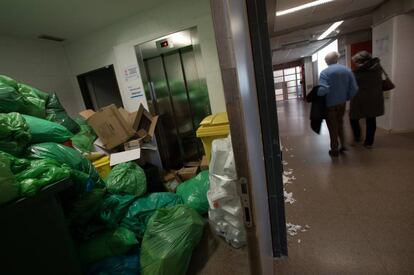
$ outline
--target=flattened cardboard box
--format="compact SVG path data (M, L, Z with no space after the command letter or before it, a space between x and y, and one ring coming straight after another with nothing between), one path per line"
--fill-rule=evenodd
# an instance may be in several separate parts
M209 168L209 162L206 156L204 155L202 158L200 165L200 169L201 171L208 170Z
M182 181L185 181L190 179L196 176L198 171L198 167L183 167L185 168L181 168L178 172L178 174Z
M144 138L144 141L147 142L151 140L154 136L156 125L158 120L158 116L154 116L154 117L146 110L142 104L141 103L138 110L136 113L135 119L133 125L133 129L137 131L140 138Z
M122 144L128 140L135 135L135 132L125 120L122 116L119 111L114 104L105 107L100 110L87 119L88 124L93 128L95 132L101 140L106 149L112 149Z

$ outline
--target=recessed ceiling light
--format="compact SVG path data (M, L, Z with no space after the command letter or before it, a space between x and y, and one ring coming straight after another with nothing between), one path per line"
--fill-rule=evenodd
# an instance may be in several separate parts
M336 0L319 0L311 2L301 5L288 9L276 12L276 16L280 16L288 14L299 11L305 9L320 5L335 1Z
M334 23L320 36L319 36L318 40L320 40L324 39L332 32L336 30L336 28L340 26L344 21L339 21Z

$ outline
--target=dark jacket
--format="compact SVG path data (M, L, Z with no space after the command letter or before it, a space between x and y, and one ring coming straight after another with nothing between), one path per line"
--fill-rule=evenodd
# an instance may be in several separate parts
M378 58L373 58L360 67L354 70L354 73L359 89L358 93L351 99L350 108L350 119L357 119L369 117L376 117L384 114L384 101L382 87L382 69Z
M318 97L317 92L320 86L319 85L314 87L313 88L310 93L306 96L306 102L312 102L310 115L311 125L312 130L318 134L320 133L321 126L323 121L326 117L326 96L319 96Z

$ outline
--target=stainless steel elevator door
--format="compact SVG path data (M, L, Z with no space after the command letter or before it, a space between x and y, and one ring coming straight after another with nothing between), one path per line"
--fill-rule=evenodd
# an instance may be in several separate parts
M178 168L182 166L183 162L201 159L204 150L195 134L201 120L206 116L210 114L210 107L207 90L200 80L197 72L194 53L191 46L156 57L144 60L149 85L152 109L160 115L161 123L161 130L157 140L161 140L161 147L165 144L168 148L161 148L162 151L167 150L170 152L160 154L166 168ZM175 139L173 143L169 141L171 138ZM175 149L170 147L175 145ZM167 161L163 158L169 158Z
M182 163L182 157L181 146L179 143L179 138L175 122L175 118L171 102L168 84L165 76L163 60L161 57L156 57L145 61L148 77L150 79L149 86L152 91L150 91L151 97L151 102L156 113L159 117L159 122L157 128L157 140L160 146L160 154L164 166L169 167L179 167Z

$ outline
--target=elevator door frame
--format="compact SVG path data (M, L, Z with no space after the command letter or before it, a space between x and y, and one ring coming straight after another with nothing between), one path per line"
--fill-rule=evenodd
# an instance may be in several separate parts
M173 114L173 120L176 131L181 156L180 157L180 161L184 164L185 152L182 137L177 123L177 119L176 110L174 106L174 102L167 71L165 63L165 57L173 55L178 53L180 61L181 73L182 73L187 102L190 111L192 127L195 139L196 139L196 126L194 120L194 115L195 113L191 102L187 80L182 56L183 52L189 50L193 51L194 50L192 45L184 47L172 51L148 58L143 59L143 65L145 69L146 77L148 84L150 99L151 103L156 114L159 114L159 108L157 105L156 92L154 88L150 73L148 68L147 61L152 59L161 58L162 67L163 69L164 77L166 81L167 90L170 103L171 110ZM201 158L203 154L203 150L201 147L200 143L195 140L196 143L197 153L198 158ZM163 166L170 166L164 162L165 160L163 160Z

